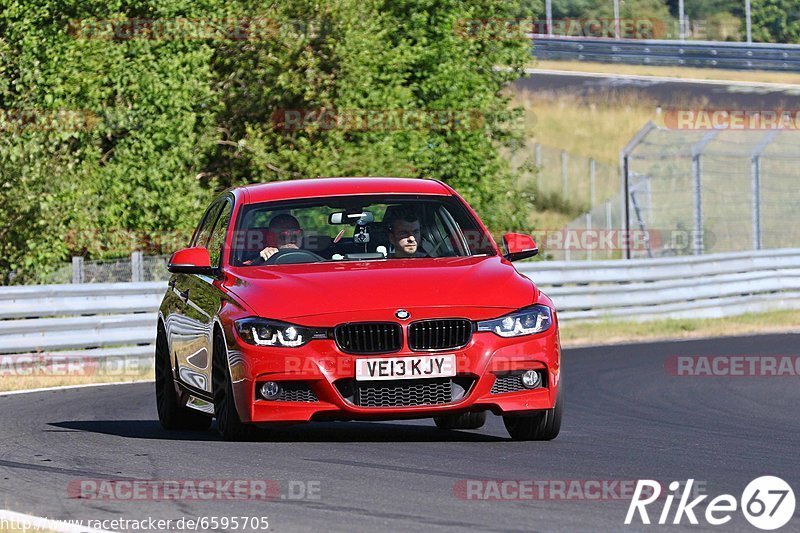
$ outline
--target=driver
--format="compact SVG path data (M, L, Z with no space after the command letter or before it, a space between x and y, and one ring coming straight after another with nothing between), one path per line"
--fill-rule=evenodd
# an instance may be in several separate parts
M408 207L402 207L391 212L388 222L388 239L394 248L394 258L427 257L427 254L421 251L421 233L419 217L415 211Z
M278 214L270 220L268 228L269 236L267 246L259 252L259 257L243 263L248 265L261 259L265 261L280 250L287 249L298 249L302 246L303 232L297 219L293 216L289 214Z

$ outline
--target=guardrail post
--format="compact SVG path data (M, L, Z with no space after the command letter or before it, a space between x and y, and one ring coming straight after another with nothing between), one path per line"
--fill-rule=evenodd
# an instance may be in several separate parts
M84 283L84 261L83 257L73 256L72 259L72 284L79 284Z
M760 213L761 209L761 159L758 154L751 159L752 187L752 213L753 235L753 250L761 250L761 217Z
M701 162L701 158L700 154L695 154L692 159L693 196L694 198L694 233L693 246L695 255L702 255L704 252L704 235L703 237L704 225L702 207L702 190L701 177L702 173Z
M611 230L613 229L613 226L611 201L610 200L605 203L606 229ZM612 258L612 253L611 249L608 249L606 255L607 258Z
M592 225L592 216L591 212L587 212L585 216L585 224L587 232L591 235ZM592 261L592 249L590 245L588 245L588 239L581 239L585 242L587 242L587 259ZM597 242L597 239L592 239L593 242Z
M567 171L568 155L566 151L562 150L561 153L561 163L562 185L562 195L565 201L567 197L568 185L568 178Z
M139 282L143 281L144 277L143 260L143 253L140 251L134 251L131 255L131 282Z
M592 157L589 161L589 167L590 189L590 209L594 208L596 201L596 162Z

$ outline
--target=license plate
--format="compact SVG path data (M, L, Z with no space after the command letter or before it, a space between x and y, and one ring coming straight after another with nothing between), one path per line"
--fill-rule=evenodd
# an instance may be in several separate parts
M372 358L358 359L356 363L356 380L361 381L411 379L449 377L456 375L456 358L454 354L409 357L387 358Z

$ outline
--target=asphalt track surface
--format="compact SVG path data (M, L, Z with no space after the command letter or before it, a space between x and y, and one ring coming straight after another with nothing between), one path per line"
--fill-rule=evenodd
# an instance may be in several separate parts
M764 474L783 477L800 497L800 389L797 377L675 377L665 370L665 360L675 355L800 355L800 336L790 334L565 350L563 365L568 400L561 435L553 442L511 442L499 418L491 415L484 429L473 431L438 431L430 420L383 423L321 423L284 429L266 441L237 443L222 442L214 432L165 432L158 425L151 383L0 396L0 508L51 518L76 519L217 516L269 516L270 531L664 531L677 530L756 531L738 511L726 526L664 526L622 525L630 500L593 501L552 499L541 501L466 500L457 496L459 480L632 480L647 478L665 481L693 479L703 482L708 495L729 493L738 498L749 481ZM158 501L93 500L68 498L68 483L83 479L277 479L285 494L288 481L319 481L319 500ZM799 510L781 531L800 531ZM657 519L661 506L650 514Z
M706 108L760 110L785 109L797 109L800 105L800 88L757 87L737 84L721 85L684 81L670 81L655 79L632 79L620 78L613 74L603 77L582 75L578 73L572 75L552 74L536 72L515 82L515 88L522 91L545 92L577 95L584 98L633 100L643 97L662 106L674 106L700 105ZM797 81L800 85L800 74Z

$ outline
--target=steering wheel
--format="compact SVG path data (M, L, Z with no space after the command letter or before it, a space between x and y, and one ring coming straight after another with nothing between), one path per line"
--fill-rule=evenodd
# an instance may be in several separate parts
M325 259L317 254L307 250L290 248L288 249L281 249L267 259L263 264L267 265L284 264L294 264L325 261Z

